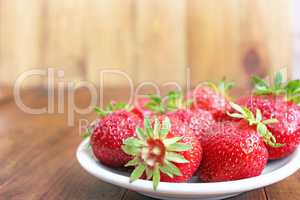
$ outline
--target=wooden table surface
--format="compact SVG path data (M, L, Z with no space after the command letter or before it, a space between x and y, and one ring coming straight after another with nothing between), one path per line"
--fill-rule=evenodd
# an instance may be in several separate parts
M81 119L91 119L95 118L95 114L83 115L77 115L75 118L75 127L67 126L67 111L63 114L49 114L35 115L27 114L20 110L16 105L13 98L6 98L4 102L0 100L0 200L33 200L38 199L63 200L67 199L94 200L98 199L105 200L132 200L151 199L133 192L105 183L90 175L81 168L75 157L75 151L81 140L78 129L78 121ZM265 188L246 193L230 199L235 200L300 200L300 171L297 173L281 182ZM32 107L38 108L47 105L47 94L45 90L41 89L38 89L24 93L23 98L24 102ZM88 104L89 95L85 92L76 92L76 105L85 107ZM113 98L122 98L124 92L111 91L105 93L105 100Z

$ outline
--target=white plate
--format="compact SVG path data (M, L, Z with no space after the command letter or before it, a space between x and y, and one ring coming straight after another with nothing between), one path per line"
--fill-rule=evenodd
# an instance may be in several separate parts
M190 183L171 183L161 182L158 187L157 191L152 190L152 182L145 180L138 180L133 183L129 183L129 173L116 170L103 165L94 158L93 154L88 146L88 139L81 143L77 150L77 158L82 167L89 173L103 181L141 193L145 195L161 199L173 200L178 199L195 199L199 200L220 199L226 198L237 195L244 192L264 187L282 180L296 172L300 167L300 146L293 154L286 158L276 161L269 162L262 175L255 177L236 181L212 183L197 183L192 180Z

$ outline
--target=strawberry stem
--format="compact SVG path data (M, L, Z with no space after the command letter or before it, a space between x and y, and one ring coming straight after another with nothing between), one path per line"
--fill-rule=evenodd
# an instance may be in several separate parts
M260 77L254 76L252 78L253 83L254 81L255 87L255 94L260 95L276 95L274 96L284 95L286 96L286 100L289 101L296 103L298 105L300 105L300 80L294 80L288 81L285 85L283 82L283 75L281 72L277 72L273 80L272 84L267 84L265 80L261 79Z

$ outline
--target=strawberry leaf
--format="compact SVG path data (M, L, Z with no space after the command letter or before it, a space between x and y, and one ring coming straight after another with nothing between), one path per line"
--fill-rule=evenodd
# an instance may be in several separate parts
M280 122L276 119L273 118L269 119L265 120L264 119L263 124L267 125L276 123Z
M160 97L155 95L149 95L149 99L150 101L144 105L144 107L150 110L155 113L164 113L165 111L165 109L162 101Z
M160 173L159 166L155 166L153 173L153 184L154 190L156 190L160 181Z
M142 140L147 138L147 137L144 132L139 126L138 128L137 126L136 131L138 138Z
M188 163L189 161L185 159L182 155L176 153L170 152L168 153L167 154L165 159L167 159L169 161L177 163Z
M123 151L124 152L129 155L134 156L138 155L139 153L140 152L138 147L134 146L126 145L122 145L122 147L121 147Z
M235 110L244 115L246 114L243 108L239 105L232 102L230 102L231 107Z
M158 139L159 137L160 127L160 123L158 119L159 118L155 118L154 126L153 135L154 135L154 139Z
M136 147L140 147L146 144L142 141L135 138L130 137L132 138L127 138L124 143L124 145L127 145Z
M264 80L257 76L252 76L252 78L251 78L254 83L262 88L268 88L269 86L268 85Z
M108 114L110 113L107 111L105 111L99 108L100 107L95 107L94 110L100 117L104 117Z
M113 112L118 110L122 110L131 111L132 109L132 107L127 104L126 104L122 102L110 102L107 107L106 110L104 110L99 107L95 107L94 110L100 117L104 117L109 114Z
M181 140L183 138L181 137L172 137L174 138L169 138L164 140L163 142L165 146L168 146L177 142Z
M283 78L283 77L282 73L278 72L277 72L274 79L274 85L276 90L277 90L281 89Z
M259 122L262 120L262 114L259 108L258 110L257 108L256 113L256 121Z
M174 163L167 161L169 160L165 160L165 165L171 173L177 176L182 176L182 174L178 167L173 164Z
M144 122L144 127L146 131L146 133L148 138L152 138L153 136L153 128L152 130L150 119L147 117L145 117Z
M130 182L132 182L140 178L144 172L146 168L147 167L143 164L139 164L134 170L131 175L130 178Z
M171 123L168 117L167 117L163 120L161 129L159 135L161 139L164 139L166 135L167 135L171 128Z
M134 158L134 159L129 161L125 166L126 167L132 166L136 166L139 165L140 162L138 158Z
M174 143L176 144L172 144L168 146L167 145L167 150L172 151L180 152L190 150L192 147L189 145L188 145L181 143Z
M286 84L285 88L287 92L287 96L288 100L295 102L296 104L300 103L300 80L291 80L293 81L289 81L287 85Z
M231 90L234 86L236 84L232 81L226 81L226 78L223 78L222 81L221 80L217 87L219 92L223 95L224 95L225 97L229 90Z
M174 177L172 173L172 171L170 171L170 169L165 165L161 166L160 167L161 172L167 175L171 178L173 178Z
M253 76L252 79L255 84L255 89L256 89L255 93L258 95L269 95L271 94L276 96L281 95L286 95L287 101L290 101L295 103L299 105L300 103L300 96L299 98L300 92L300 80L292 80L288 82L285 85L283 82L283 75L281 72L277 72L275 76L272 84L268 85L265 81L259 78L260 77Z
M235 113L231 113L227 112L227 116L228 114L230 117L242 119L245 117L241 114Z

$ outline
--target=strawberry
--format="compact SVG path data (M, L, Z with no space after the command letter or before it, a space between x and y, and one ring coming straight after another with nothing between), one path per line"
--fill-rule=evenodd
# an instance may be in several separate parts
M123 152L121 148L123 141L129 137L132 137L136 135L135 132L136 127L141 124L141 119L136 115L132 113L125 110L119 110L109 113L106 111L101 111L102 117L90 130L91 134L90 139L90 144L92 148L94 154L97 159L104 164L108 166L115 167L122 167L132 158Z
M268 151L265 144L266 144L275 148L283 146L277 142L276 139L269 130L267 126L271 124L276 124L277 120L273 118L263 120L261 111L257 108L255 116L247 107L242 107L234 103L230 103L233 110L237 111L237 113L228 113L229 116L238 120L224 121L215 123L202 139L203 153L204 151L202 165L200 168L200 178L205 181L228 181L242 179L260 175L266 165L268 158Z
M300 107L295 104L299 103L300 81L296 80L290 81L283 87L282 80L282 73L277 73L275 77L274 82L272 86L267 85L267 83L257 77L253 77L253 80L256 84L256 90L255 94L241 97L237 101L238 104L249 107L249 108L253 113L259 108L262 112L262 118L265 119L273 118L277 119L277 123L267 125L268 129L272 132L278 143L284 144L280 147L275 148L269 145L267 146L269 153L269 159L273 160L282 158L287 156L291 154L296 149L299 144L300 140Z
M268 158L268 152L261 137L254 128L243 122L227 121L222 122L218 122L213 125L206 136L202 138L203 158L199 173L200 179L206 182L212 182L229 181L252 177L260 175L266 165Z
M183 129L184 125L186 133L191 132L199 139L201 139L201 137L206 131L215 121L211 113L207 111L201 109L193 110L189 109L189 106L192 102L188 100L185 100L183 94L175 91L170 91L164 105L161 99L157 97L151 100L148 105L151 110L159 112L160 115L166 115L170 120L173 126L172 127ZM178 127L177 124L181 124Z
M228 102L228 98L229 98L226 93L229 90L233 87L234 83L230 82L226 83L224 79L217 86L213 83L209 83L205 85L203 84L194 89L194 90L187 95L187 98L191 98L195 101L194 102L192 106L193 109L200 109L205 110L211 112L216 120L219 121L223 119L223 117L226 117L226 112L231 108Z
M178 110L171 112L167 113L166 115L170 118L171 122L175 122L177 121L182 123L186 125L193 134L194 134L200 141L202 137L210 127L211 125L215 123L215 121L211 113L207 111L199 109L194 111L182 109L178 109Z
M140 178L145 174L148 180L152 180L154 189L155 191L160 181L167 182L186 182L191 178L198 168L200 164L202 156L202 149L199 141L191 134L185 135L175 130L171 130L171 124L169 118L166 118L160 123L158 118L155 118L153 127L149 118L144 118L144 129L138 128L136 129L137 137L131 137L127 139L122 147L123 151L130 156L135 157L124 166L134 166L135 168L130 177L130 181L132 182Z

